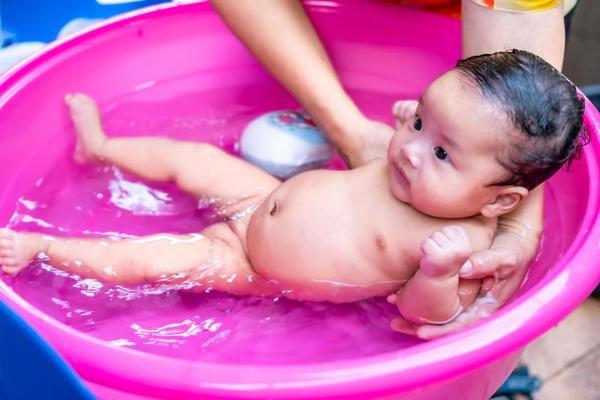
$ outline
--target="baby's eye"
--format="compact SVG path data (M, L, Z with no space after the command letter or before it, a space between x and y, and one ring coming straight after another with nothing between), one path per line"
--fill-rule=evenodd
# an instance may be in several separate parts
M434 148L434 153L437 158L441 160L448 160L448 155L445 150L441 147L438 146Z
M421 131L422 129L422 119L418 117L414 120L413 127L416 131Z

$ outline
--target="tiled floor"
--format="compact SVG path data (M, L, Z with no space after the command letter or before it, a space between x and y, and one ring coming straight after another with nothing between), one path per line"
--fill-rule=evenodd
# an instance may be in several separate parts
M589 299L556 327L528 346L523 357L524 363L528 365L531 374L540 377L543 381L543 386L535 395L535 400L600 400L600 300Z

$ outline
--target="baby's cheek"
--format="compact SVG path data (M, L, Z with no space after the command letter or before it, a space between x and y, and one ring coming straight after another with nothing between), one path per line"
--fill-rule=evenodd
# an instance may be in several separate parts
M461 196L459 196L460 188L459 190L451 180L437 179L432 179L420 197L428 209L445 212L452 209L457 202L461 200Z

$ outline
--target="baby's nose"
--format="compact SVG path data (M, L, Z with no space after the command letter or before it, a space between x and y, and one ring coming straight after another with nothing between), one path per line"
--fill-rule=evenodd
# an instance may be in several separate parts
M415 144L413 143L407 143L403 145L401 149L401 153L406 160L410 163L411 167L412 167L416 169L420 166L420 161Z

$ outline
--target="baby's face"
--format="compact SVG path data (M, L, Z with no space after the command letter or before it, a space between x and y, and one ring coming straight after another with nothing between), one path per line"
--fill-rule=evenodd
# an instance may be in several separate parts
M390 164L390 185L392 193L398 200L412 205L415 209L432 216L444 218L461 218L479 214L484 206L497 196L502 187L493 185L507 177L507 171L495 158L509 145L510 125L503 112L483 98L474 87L466 83L458 73L450 71L433 82L422 95L415 115L404 123L393 136L388 149L388 160Z

